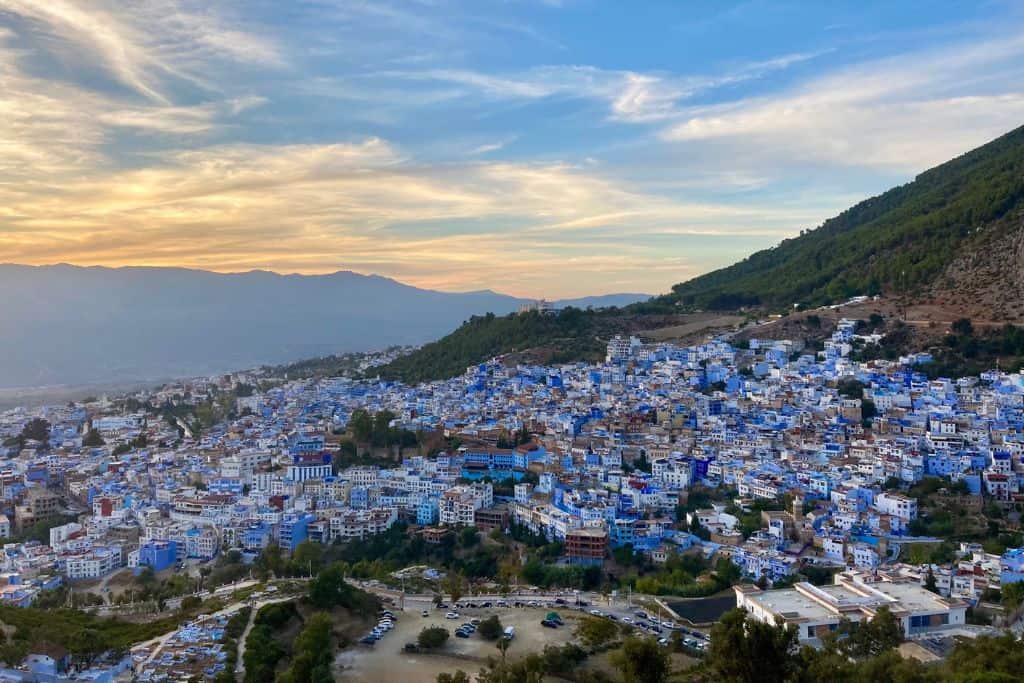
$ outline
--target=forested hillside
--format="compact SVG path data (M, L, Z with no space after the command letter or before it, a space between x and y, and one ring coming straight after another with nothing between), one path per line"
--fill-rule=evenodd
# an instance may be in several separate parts
M956 257L995 233L1020 229L1016 217L1024 203L1024 128L1019 128L990 143L919 175L914 181L860 203L801 236L783 241L779 246L756 253L738 263L674 286L673 292L658 301L699 308L730 309L746 306L788 307L797 302L815 306L862 294L914 292L930 285Z
M522 314L473 316L450 334L435 342L427 344L415 352L397 359L379 370L381 377L399 379L411 383L451 377L461 373L469 366L501 354L543 346L555 346L552 362L580 359L594 360L603 356L606 343L596 338L597 330L606 328L599 323L610 321L611 315L566 307L554 314L531 312Z

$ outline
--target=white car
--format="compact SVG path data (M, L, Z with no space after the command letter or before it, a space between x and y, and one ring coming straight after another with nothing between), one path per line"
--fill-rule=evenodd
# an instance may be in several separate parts
M603 615L601 611L596 609L589 610L591 615L599 617Z
M445 618L451 620L458 619L459 617L460 616L458 612L450 612L446 613Z
M621 621L626 624L631 624L633 623L633 619L627 616L621 617Z

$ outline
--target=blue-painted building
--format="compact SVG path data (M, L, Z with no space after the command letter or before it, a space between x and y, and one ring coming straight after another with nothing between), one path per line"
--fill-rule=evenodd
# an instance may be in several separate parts
M1000 580L1001 584L1006 584L1024 581L1024 548L1018 548L1016 549L1009 549L1002 555L1000 563Z
M177 556L177 543L172 540L150 540L139 547L139 566L149 566L155 571L160 571L168 568L174 564Z
M309 525L316 520L316 516L311 514L287 514L283 516L278 528L278 540L281 548L292 553L300 543L308 538L308 529Z

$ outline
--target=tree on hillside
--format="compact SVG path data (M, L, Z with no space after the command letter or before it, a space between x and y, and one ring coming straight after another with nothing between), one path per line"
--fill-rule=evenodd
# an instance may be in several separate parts
M362 443L369 442L372 436L373 430L373 421L367 410L361 409L356 409L351 415L348 422L348 427L356 441Z
M95 429L90 429L83 438L82 445L85 447L93 448L103 446L105 442L99 432Z
M436 683L470 683L470 679L466 672L459 670L453 673L442 673L437 676Z
M618 628L615 622L600 617L590 616L586 616L578 624L576 630L576 634L588 647L597 648L613 640L618 635Z
M899 620L887 606L881 606L873 618L860 622L858 626L849 637L842 641L844 651L850 656L859 659L865 659L878 656L898 646L903 640L903 630ZM848 627L842 630L850 630Z
M611 656L611 664L621 672L624 683L665 683L668 679L671 669L668 653L652 638L629 637L624 642L622 648Z
M442 590L450 596L452 602L458 602L464 594L465 586L465 580L461 575L456 572L449 572L447 576L442 580L441 584Z
M25 424L21 432L22 438L26 440L32 440L44 443L49 443L51 425L48 421L42 418L34 418Z
M724 614L712 628L710 645L705 662L714 680L728 681L736 683L784 683L793 677L798 669L796 657L798 636L795 627L782 628L760 622L749 617L743 609L734 609Z
M318 574L314 579L309 582L308 592L310 601L318 608L326 609L345 604L349 601L352 588L344 579L344 568L339 562L330 566Z
M953 322L951 328L954 334L961 336L968 337L972 335L974 331L972 321L968 318L960 318Z
M280 683L331 683L333 679L330 668L331 664L331 634L333 625L329 616L323 613L318 613L309 618L302 631L294 641L293 654L290 666L276 680Z

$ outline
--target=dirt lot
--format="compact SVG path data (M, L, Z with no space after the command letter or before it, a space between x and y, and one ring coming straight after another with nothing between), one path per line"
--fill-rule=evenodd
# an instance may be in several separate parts
M561 645L571 641L576 615L560 611L567 624L557 629L544 628L540 624L548 610L510 608L494 610L463 610L458 620L445 620L442 611L431 610L431 617L423 618L417 610L400 613L395 628L372 647L358 645L341 652L336 660L336 680L353 682L395 680L404 683L433 683L440 672L451 672L460 668L468 673L476 673L483 665L488 656L498 656L498 651L493 642L486 641L475 634L466 640L453 636L456 628L473 617L483 618L497 612L504 626L515 626L516 636L507 652L507 657L514 659L543 649L545 645ZM435 625L443 626L453 634L440 654L407 654L402 651L405 643L414 642L422 628Z
M646 331L640 335L659 341L678 341L695 339L721 330L733 328L745 320L742 316L711 313L697 313L686 316L686 321L680 324Z

